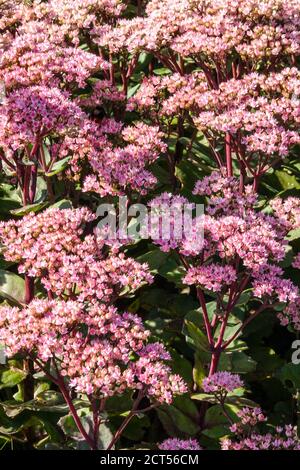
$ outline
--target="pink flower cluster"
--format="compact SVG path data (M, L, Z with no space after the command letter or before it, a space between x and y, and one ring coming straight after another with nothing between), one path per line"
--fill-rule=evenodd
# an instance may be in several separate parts
M243 383L239 376L226 371L220 371L222 372L217 372L210 376L203 379L202 383L202 387L204 392L219 395L228 394L226 393L232 392L238 388L243 387Z
M286 224L288 230L292 230L295 229L300 228L300 202L299 198L293 197L289 197L283 200L279 198L273 199L270 204L274 212L278 218L282 220L284 224Z
M253 209L257 200L257 194L255 194L251 185L246 185L242 193L240 190L240 183L238 179L234 177L229 177L225 176L225 168L220 171L213 171L211 174L196 182L193 194L198 195L205 196L209 199L207 201L206 212L211 215L223 214L230 215L237 215L243 217L249 210Z
M131 52L144 49L156 52L168 47L173 53L178 53L184 56L200 56L216 58L222 62L235 51L242 57L255 62L268 57L283 55L299 54L300 46L299 26L300 22L299 6L297 0L282 0L258 2L257 0L218 0L214 2L201 0L196 3L190 0L181 0L176 2L172 0L153 0L147 3L145 17L131 20L120 20L118 28L102 37L102 43L111 43L111 50L115 51L122 47L127 47Z
M103 196L122 193L128 189L144 194L156 184L156 179L148 168L166 148L159 128L138 122L132 127L124 127L124 122L113 118L116 109L119 116L125 108L126 94L114 85L111 73L111 64L104 59L104 55L93 43L93 37L98 34L99 30L119 16L126 6L118 0L88 1L83 4L75 0L63 0L58 7L55 1L41 2L37 0L28 5L18 2L4 10L7 15L10 7L13 12L12 19L3 20L3 35L0 29L0 80L7 90L6 104L1 108L0 149L10 171L16 171L19 184L23 190L28 177L23 176L25 160L48 173L59 158L70 157L70 165L66 173L80 183L84 191L92 191ZM96 112L98 106L104 106L107 118L99 119ZM86 88L88 84L90 88L88 93L77 95L78 88ZM34 193L28 202L28 197L23 197L27 204L34 202ZM88 47L82 48L82 38L87 41ZM45 158L45 154L50 156L50 162ZM36 184L32 176L32 188ZM92 110L93 120L89 115ZM85 167L88 160L88 171ZM46 136L52 137L46 141Z
M113 256L104 257L94 235L83 236L84 226L96 218L88 209L61 209L50 208L36 215L32 213L17 221L12 220L1 224L0 229L0 240L6 248L4 256L7 260L19 263L19 272L25 273L34 278L40 278L47 291L58 296L67 296L73 298L75 291L79 300L89 300L96 299L106 302L112 302L122 290L131 291L135 290L145 283L151 283L153 279L146 264L141 264L130 258L125 258L124 254L120 253Z
M180 450L201 450L201 448L197 440L191 438L186 440L175 438L168 438L158 445L159 450L169 450L173 451Z
M150 201L149 206L151 210L149 225L149 230L154 242L160 246L162 251L167 251L179 247L182 252L193 246L194 242L194 254L200 251L203 245L202 237L197 240L195 231L196 227L192 219L183 220L183 209L191 213L194 206L185 197L164 192ZM182 225L185 221L185 227Z
M226 133L230 133L233 149L237 154L240 160L245 162L245 154L252 155L254 159L256 153L271 157L275 155L286 156L291 146L299 143L299 101L296 97L300 88L300 77L298 69L285 67L281 72L264 74L251 73L240 78L232 78L221 82L218 87L208 87L207 79L203 73L196 72L189 75L181 75L177 73L163 78L153 77L145 79L137 93L129 102L129 109L137 108L141 112L154 120L158 118L175 116L184 111L189 113L196 127L208 137L221 143ZM264 165L269 162L266 158Z
M236 184L235 180L230 178L224 191L212 196L212 202L208 202L209 211L215 215L204 215L190 221L188 225L188 236L183 237L179 240L171 236L169 241L164 246L165 250L178 247L181 253L194 256L201 253L204 248L204 259L216 254L223 259L228 261L237 256L241 259L246 268L255 271L261 266L265 265L270 259L278 261L283 259L285 252L284 230L281 221L274 217L268 216L260 212L256 212L250 203L256 199L251 192L237 195L234 191ZM151 207L164 203L164 207L169 210L176 206L177 198L166 194L156 198L150 203ZM164 242L163 238L155 238L154 242L162 245ZM188 204L188 199L180 198L180 204ZM232 216L234 204L231 199L239 201ZM232 179L234 183L232 189L227 188ZM164 213L158 215L161 219L160 224L162 224ZM198 193L200 185L196 184Z
M251 450L255 451L262 450L300 450L300 443L297 434L297 430L290 425L287 425L282 428L278 427L275 433L269 433L265 434L253 433L249 436L236 441L229 439L224 439L222 442L222 450L235 450L239 451L244 450Z
M157 181L153 174L147 168L165 151L166 146L162 140L162 134L157 127L147 125L141 122L132 126L123 128L121 134L123 141L123 146L112 146L108 140L106 147L99 148L99 142L93 147L88 159L92 172L85 180L83 186L83 190L95 192L103 196L109 194L113 195L122 192L127 188L145 195L149 189L155 185Z
M291 229L298 226L298 210L299 202L297 198L288 198L283 201L277 199L271 202L274 212L273 216L255 210L257 197L250 186L246 186L244 192L239 191L239 182L237 178L223 176L214 171L210 176L204 178L196 183L194 194L207 197L207 214L189 220L187 226L183 227L182 209L190 204L186 198L165 193L150 201L151 208L158 208L152 220L152 227L157 228L156 233L152 233L153 241L160 246L163 251L178 250L180 254L189 258L190 265L182 282L190 285L195 285L203 289L219 293L233 287L238 287L240 278L247 276L253 287L253 296L271 305L275 302L284 302L287 306L277 315L283 325L292 324L296 329L300 329L300 289L290 280L283 277L285 271L277 264L285 258L287 242L286 236ZM164 223L171 221L171 228L167 233L163 233ZM297 257L293 264L297 268ZM239 259L238 269L234 266Z
M24 308L4 306L0 307L0 341L5 344L7 355L11 357L18 353L32 357L43 370L48 360L53 361L61 375L67 379L70 387L78 392L99 397L106 397L121 393L128 389L140 390L146 395L161 403L171 403L174 395L187 392L186 386L180 377L172 374L170 368L165 361L171 359L163 345L156 343L145 345L150 332L145 330L139 317L129 313L120 314L116 309L96 302L86 304L76 301L40 300L36 299ZM140 358L132 362L133 354L137 354Z
M70 387L81 393L103 397L119 394L130 388L138 391L160 403L171 403L174 395L187 392L186 386L179 376L173 374L166 363L171 357L160 343L145 344L150 333L144 329L140 318L129 313L119 314L115 308L98 302L114 303L123 290L128 291L138 288L142 283L153 281L146 265L142 265L122 254L104 257L94 235L84 235L85 227L96 218L88 209L57 209L51 208L37 215L31 213L20 220L2 223L0 230L1 243L6 246L5 259L20 263L20 270L30 276L40 278L51 297L55 294L62 299L44 300L34 300L25 308L3 306L0 312L0 339L5 345L10 358L19 352L33 357L41 368L51 359L59 369L59 374L67 379Z
M230 438L223 439L221 445L223 450L300 450L300 444L296 428L290 425L286 425L283 427L278 426L276 429L264 434L261 434L254 428L260 423L268 421L260 408L255 408L251 409L247 407L242 409L237 413L240 421L230 426L231 432L235 434L234 439Z
M294 93L300 87L300 78L299 71L295 68L286 68L282 72L265 75L256 73L250 74L240 79L232 79L220 84L218 90L211 90L201 95L200 99L195 99L195 106L198 110L194 115L195 124L199 129L223 134L227 132L234 136L234 145L242 158L242 151L253 152L259 152L270 155L277 153L282 156L287 155L289 148L300 141L298 131L299 119L298 113L299 105Z
M86 208L74 209L66 209L50 208L38 214L31 212L23 218L18 220L10 220L6 222L1 222L0 230L1 242L6 248L5 256L8 261L17 262L21 264L20 271L25 272L33 276L42 274L42 270L50 267L56 264L63 253L75 253L81 243L81 238L85 224L95 220L95 216L91 211ZM93 245L92 249L94 252L95 248ZM51 256L52 262L49 261Z
M219 264L213 264L212 264L195 267L190 268L187 273L183 280L184 283L190 285L196 285L200 286L205 289L211 290L214 292L219 292L236 281L237 277L235 269L232 266L228 265L223 266Z
M75 45L79 44L81 35L86 35L90 32L91 36L104 24L120 16L126 6L119 0L86 0L83 2L76 0L63 0L58 4L55 0L51 0L46 3L35 2L34 11L36 16L43 19L47 24L52 23L59 25L62 33L72 41Z
M298 253L295 257L293 261L292 266L297 269L300 269L300 253Z
M17 150L24 149L28 157L30 154L30 145L34 145L41 142L46 136L62 134L74 131L83 119L83 113L79 107L69 99L68 93L62 92L56 88L49 88L42 85L18 89L10 94L9 94L1 108L0 140L2 148L6 151L6 154L12 162ZM31 156L36 158L36 155Z
M25 31L20 30L18 34L8 42L9 44L1 55L0 64L0 78L4 83L8 91L19 86L24 87L34 85L58 86L63 81L70 85L75 83L79 86L84 87L87 80L93 72L99 69L108 69L108 64L96 55L76 47L69 47L64 40L64 37L60 28L53 29L45 22L27 22Z
M236 434L242 434L250 429L255 427L259 423L264 422L267 420L262 411L259 407L253 408L244 407L236 413L240 419L240 421L230 426L230 431Z
M290 148L299 142L299 72L295 64L300 52L300 10L297 0L256 1L219 0L215 2L208 1L174 0L152 1L147 3L144 15L136 18L119 20L116 27L108 26L99 31L98 44L117 57L121 54L151 52L155 57L171 73L164 77L151 76L145 77L138 92L129 100L128 109L137 109L145 116L155 122L159 121L169 136L172 116L179 116L188 124L192 123L209 141L219 167L225 163L222 153L216 149L224 145L224 138L229 139L231 148L241 167L246 166L250 173L262 174L271 166L278 156L285 157Z
M267 422L267 419L260 408L250 408L246 407L239 410L237 414L240 420L236 423L230 426L230 431L234 434L234 438L224 438L221 443L222 450L300 450L300 444L296 428L290 425L286 425L283 427L278 426L273 430L264 434L260 434L256 428L261 423Z

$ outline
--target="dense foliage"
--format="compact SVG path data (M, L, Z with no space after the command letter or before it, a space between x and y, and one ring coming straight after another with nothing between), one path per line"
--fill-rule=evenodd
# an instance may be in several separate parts
M0 220L0 349L0 447L6 449L161 449L258 450L300 449L300 360L299 356L300 298L298 271L300 264L300 165L299 161L300 83L300 0L0 0ZM116 239L99 228L101 204L115 205L118 216L124 198L127 210L143 206L155 214L146 222L147 236L136 238L133 231L140 222L135 211L129 213L129 233L124 233L118 221ZM183 207L190 207L189 232L179 231L184 221L177 215ZM170 228L167 236L162 228L168 211ZM202 204L205 213L195 211Z

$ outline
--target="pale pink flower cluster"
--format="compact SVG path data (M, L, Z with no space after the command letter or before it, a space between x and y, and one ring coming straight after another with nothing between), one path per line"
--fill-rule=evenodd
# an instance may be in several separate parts
M213 215L204 215L190 221L187 227L189 236L176 239L176 231L168 240L164 240L163 233L159 233L160 237L155 237L154 242L162 246L165 251L177 247L182 254L196 256L204 252L204 260L214 254L228 261L237 256L242 260L244 266L248 269L255 271L260 267L265 265L270 260L280 261L285 257L285 244L282 224L277 218L265 215L261 212L255 212L250 202L256 200L251 192L237 195L234 191L236 183L233 179L234 183L232 189L225 188L225 192L212 196L212 203L208 202L208 206ZM162 206L166 211L160 211L154 221L157 226L162 226L164 218L169 210L175 214L176 204L188 204L188 200L184 198L165 193L150 202L151 207ZM239 199L234 215L231 215L234 205L229 198ZM173 214L174 225L182 223L182 219L176 220ZM227 181L228 186L231 180Z
M244 407L237 414L240 419L240 421L230 426L230 431L235 434L234 439L228 438L223 439L221 443L222 447L222 450L300 450L300 444L296 429L290 425L286 425L283 427L278 426L274 431L265 434L261 434L254 428L261 423L268 421L260 408L252 408Z
M20 219L1 222L0 229L1 243L6 247L5 256L8 261L20 263L21 267L21 272L27 272L32 275L41 275L43 269L49 268L52 264L56 264L63 253L76 253L78 245L81 245L81 238L85 224L95 220L95 216L91 211L86 208L72 209L66 209L50 208L38 214L32 212ZM96 247L91 246L92 254ZM52 257L52 263L48 262L50 257ZM47 262L40 261L40 266L39 261L45 258Z
M76 45L80 44L80 36L90 34L93 38L93 31L100 27L101 25L111 21L115 18L119 17L126 6L121 0L85 0L84 2L77 0L60 0L60 2L53 0L43 3L35 0L33 9L36 16L42 19L48 23L52 22L56 24L60 25L61 31Z
M0 307L0 341L5 344L7 355L11 357L18 353L37 359L39 365L51 360L57 365L60 375L68 380L69 386L78 392L99 397L107 397L124 392L127 389L139 390L146 395L161 403L171 403L175 395L187 392L186 386L180 377L172 374L170 368L165 361L171 359L162 344L156 343L145 345L150 333L144 329L141 319L136 315L129 313L120 314L116 309L96 302L85 304L75 301L42 300L36 299L24 308L4 306ZM133 353L141 357L136 361L132 361Z
M124 126L113 119L104 119L100 126L96 122L86 121L80 129L77 135L67 136L58 151L61 158L71 154L70 167L70 175L78 180L81 174L84 163L88 162L90 171L83 181L83 191L97 193L101 196L121 194L127 189L144 194L155 185L157 180L148 168L165 150L166 146L162 139L162 134L157 127L138 122L131 126ZM112 140L115 136L116 141L121 141L123 145L115 145Z
M124 93L118 90L116 86L113 86L109 80L104 79L96 81L93 87L91 94L87 97L79 97L78 102L83 106L92 108L106 104L109 104L114 102L118 103L122 103L125 99Z
M14 167L16 162L23 165L25 156L32 164L32 160L46 166L43 145L48 149L52 164L59 158L71 157L68 173L76 180L80 179L85 160L89 163L90 174L83 180L83 190L96 192L103 196L109 194L118 194L130 188L144 194L156 184L156 179L147 168L165 151L166 146L162 139L162 134L157 127L138 122L133 126L124 126L113 119L104 119L100 124L89 119L76 102L71 100L69 94L58 89L44 86L34 86L15 90L8 95L0 111L0 144L8 160ZM52 137L52 145L45 145L45 137ZM114 144L110 137L115 137L118 144ZM107 97L112 101L112 96Z
M28 7L25 5L23 0L9 0L0 3L0 31L3 32L16 25L20 23Z
M199 266L190 268L187 273L183 280L184 283L190 285L196 285L214 292L219 292L236 281L237 277L236 270L232 266L228 265L223 266L219 264L213 264Z
M172 374L171 368L166 366L163 361L172 359L166 351L164 347L161 344L153 343L147 345L137 353L139 357L137 361L132 363L129 371L127 371L127 378L128 382L132 388L136 388L141 390L146 389L148 397L152 397L160 402L171 403L173 399L173 395L179 395L187 392L187 388L180 376L176 374Z
M168 438L159 444L158 447L161 450L169 450L173 451L180 450L201 450L201 448L197 440L191 438L186 440L182 439L174 438Z
M198 99L200 100L202 95L209 90L204 74L201 72L196 72L184 75L177 73L161 77L155 76L145 77L142 82L140 87L134 96L128 100L127 109L130 110L138 109L143 114L150 114L151 117L164 116L171 116L183 110L193 110Z
M217 372L208 377L204 378L202 382L202 387L204 392L218 395L223 395L232 392L241 387L243 387L243 383L238 374L233 374L226 371L220 371L222 372Z
M194 121L197 127L202 130L207 130L217 133L223 133L230 132L233 136L240 132L241 143L248 152L260 152L270 155L277 153L282 156L287 155L289 147L299 142L299 134L297 130L299 125L299 100L295 98L295 92L300 86L300 74L296 68L286 68L282 72L265 75L255 73L248 75L241 79L232 79L220 84L219 89L205 92L196 104L199 111L195 115Z
M237 412L237 414L240 419L240 421L230 426L230 431L237 434L241 434L246 431L247 432L251 428L255 427L259 423L264 422L268 419L264 415L260 407L253 408L245 407Z
M246 273L253 288L253 296L262 300L266 303L282 302L286 304L284 310L277 315L282 325L293 324L296 330L300 328L300 290L291 280L283 278L284 272L277 264L285 258L287 243L286 234L297 225L298 198L288 198L284 201L276 200L271 204L275 212L273 216L255 210L256 196L251 188L246 185L244 193L239 190L239 180L233 177L228 178L214 172L197 183L193 193L208 197L207 210L209 214L190 219L187 233L179 229L183 222L182 213L175 210L178 205L180 211L184 205L188 205L188 200L182 197L164 193L150 202L151 207L163 208L154 216L153 224L158 230L153 239L154 243L158 244L163 251L176 250L182 255L195 258L182 281L189 285L195 285L214 292L220 292L227 287L232 286ZM166 237L163 231L164 223L168 217L171 221L171 229ZM233 266L237 259L240 259L238 272ZM297 267L297 260L293 265Z
M108 64L99 57L94 54L85 51L80 48L68 46L64 39L62 32L60 28L54 29L44 22L33 22L26 24L26 30L22 31L11 40L0 57L0 79L8 90L16 87L36 85L57 86L62 82L69 84L75 83L79 86L85 87L87 78L88 79L94 71L108 69Z
M80 124L84 116L83 112L74 102L69 99L69 94L61 91L57 88L50 88L43 86L33 86L30 87L18 89L7 96L1 109L0 138L1 145L6 151L6 155L13 160L16 150L25 149L30 154L29 146L42 141L46 136L63 134L74 131ZM36 159L36 154L32 156Z
M154 51L160 51L167 47L183 56L196 56L201 54L205 57L217 57L219 61L236 51L241 57L256 61L270 57L284 55L299 54L300 44L299 26L300 22L299 3L295 0L282 0L257 2L257 0L221 0L211 1L199 0L195 2L191 0L165 0L161 1L153 0L147 3L145 17L131 20L121 20L118 28L102 38L102 42L107 43L111 42L111 50L115 51L126 46L131 52L143 49Z
M253 283L253 294L259 298L263 298L265 296L271 296L275 294L280 302L292 302L298 299L299 295L299 289L288 279L283 279L282 277L283 271L280 267L272 265L268 265L260 269L260 271L255 275Z
M248 209L252 209L256 202L257 197L251 185L246 185L243 192L240 191L238 178L225 176L225 171L223 168L221 172L213 171L209 176L205 176L202 180L198 180L192 194L199 195L203 195L208 197L206 212L211 215L214 215L218 213L229 215L245 215Z
M83 231L85 224L92 221L96 218L91 212L84 208L75 210L69 209L62 210L50 208L36 215L30 214L17 221L12 220L1 224L0 229L0 239L5 248L4 256L7 260L19 263L19 272L25 273L31 277L40 278L42 283L46 290L58 296L67 296L73 298L75 291L79 300L91 300L96 299L106 302L111 302L123 291L133 291L146 283L151 283L153 279L146 264L141 264L121 253L104 257L94 235L83 236Z
M193 231L194 227L193 221L188 219L184 221L183 216L183 210L191 212L194 207L185 197L165 192L148 202L151 209L149 224L149 229L154 242L160 246L162 251L166 251L180 247L180 251L184 252L187 244L195 242L194 249L194 253L199 252L203 245L202 239L197 242L196 235ZM185 221L185 228L182 226Z
M119 110L125 109L126 94L113 85L108 63L101 51L95 52L96 46L92 47L92 39L94 32L120 15L126 7L120 0L90 0L83 3L76 0L65 0L58 5L56 1L44 2L37 0L28 5L18 2L14 5L9 4L13 13L13 21L3 21L3 35L0 29L0 80L5 86L7 92L6 103L1 109L0 145L10 169L16 169L18 182L23 190L24 182L23 176L25 160L46 172L50 171L53 164L60 158L71 157L70 166L66 172L80 182L84 191L96 192L102 196L121 193L129 189L144 194L157 183L156 179L148 168L166 148L158 127L138 122L130 128L112 118L115 107ZM73 99L73 91L87 86L91 87L88 93ZM100 119L97 115L98 106L104 106L106 115L110 118ZM83 37L88 43L88 47L81 48ZM88 171L82 169L85 165L84 159L89 161ZM50 161L44 161L46 152L50 157ZM47 135L51 135L51 141L44 141ZM87 115L92 111L94 120ZM29 145L33 145L33 156ZM6 15L10 10L5 8Z
M245 437L241 437L234 440L227 438L222 440L222 450L235 450L239 451L244 450L251 450L255 451L262 450L300 450L300 444L296 428L290 425L286 425L283 427L277 427L275 432L269 432L265 434L260 434L256 432L253 432L249 435Z
M273 210L277 217L283 221L286 225L289 230L300 228L300 199L296 197L289 197L285 199L276 198L269 202Z
M166 150L166 146L162 139L162 134L157 127L147 125L141 122L129 127L124 127L121 134L124 141L124 146L109 146L99 152L95 152L91 153L88 159L93 172L84 182L83 191L94 191L102 196L108 194L115 194L126 189L128 187L143 194L147 193L148 189L154 186L157 180L154 176L147 168L150 165ZM102 188L103 181L106 186Z
M218 87L209 88L204 74L198 72L182 76L175 74L160 79L156 77L145 80L140 89L130 102L130 107L136 107L143 112L147 111L153 118L156 114L164 116L176 115L181 111L189 111L197 128L202 132L210 133L215 137L222 138L227 131L234 139L235 151L252 153L259 152L270 155L277 154L281 156L286 156L290 147L295 144L299 143L299 104L300 74L296 67L291 68L287 67L280 72L264 74L252 73L238 79L234 78L221 82Z

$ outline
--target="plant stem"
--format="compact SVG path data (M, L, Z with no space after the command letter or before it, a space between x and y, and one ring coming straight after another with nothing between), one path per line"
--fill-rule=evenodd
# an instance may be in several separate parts
M225 138L225 142L226 160L227 176L230 177L234 176L233 175L232 158L231 139L230 133L227 132Z
M143 390L140 390L136 399L133 404L132 410L130 412L116 432L107 449L108 450L110 450L120 438L123 432L129 423L136 413L138 407L145 393Z
M25 299L24 299L26 304L30 303L31 301L34 297L34 278L30 277L27 275L25 275Z
M58 374L57 381L57 383L62 394L69 408L71 414L79 431L88 444L91 448L93 450L97 450L97 445L94 441L88 434L85 430L83 425L78 415L75 407L70 396L66 386L65 385L63 378ZM58 373L58 369L56 368L56 369Z

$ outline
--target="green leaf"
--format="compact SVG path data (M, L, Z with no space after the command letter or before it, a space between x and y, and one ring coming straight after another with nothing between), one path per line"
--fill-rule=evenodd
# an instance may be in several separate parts
M181 287L182 285L182 279L186 272L185 268L177 263L177 262L174 258L170 257L169 257L159 270L159 274L163 277L167 279L168 281L172 282L176 285Z
M200 388L202 387L202 382L205 377L206 377L206 373L203 364L202 359L200 354L196 351L194 358L193 378L195 384Z
M181 376L188 385L192 385L192 366L190 362L184 356L180 354L174 349L168 348L172 358L172 372Z
M289 388L292 388L296 390L300 389L300 364L296 364L290 363L285 365L280 369L276 375L281 381L283 384Z
M242 396L227 396L226 401L226 403L230 405L234 405L241 408L246 407L254 408L258 406L257 403L252 400L246 398Z
M12 302L20 304L24 302L25 296L25 282L23 278L9 271L4 270L0 269L0 296Z
M229 425L227 416L225 416L223 411L221 405L217 404L209 408L206 413L205 418L205 427L210 428L222 424ZM232 405L225 405L225 409L226 411L233 421L237 421L237 414L236 414L238 410L239 409Z
M66 199L63 199L59 201L50 206L52 208L57 208L62 210L65 209L71 209L73 206L71 201Z
M210 349L208 341L206 335L193 323L191 321L185 320L185 324L187 328L189 336L191 337L192 341L193 344L196 349L199 349L208 352L210 351Z
M225 370L230 371L236 373L247 373L256 370L256 362L251 357L247 355L243 352L237 351L232 351L234 352L229 352L221 355L219 367L220 367L220 370Z
M14 212L12 211L15 210L20 207L20 203L16 201L10 199L4 198L0 198L0 213L6 215Z
M300 188L300 184L297 179L295 175L289 173L283 170L277 170L276 169L275 174L282 188L286 190L287 189L295 188L298 189Z
M71 157L69 156L66 157L60 160L53 164L50 171L44 174L48 177L50 177L62 172L68 165L68 163Z
M98 447L99 449L103 449L103 450L107 449L113 437L113 435L109 427L104 423L102 423L99 428L99 432Z
M137 92L141 85L140 84L139 82L138 84L132 85L134 86L129 87L127 94L127 98L130 98Z
M169 69L164 67L162 68L155 68L153 72L156 75L167 75L171 73Z
M214 439L219 439L229 434L229 428L227 425L223 424L220 424L207 429L204 429L201 433L208 437Z
M16 418L14 419L7 416L4 411L2 406L0 406L0 433L6 435L12 435L18 433L21 429L25 427L28 422L29 420L30 422L31 417L30 413L24 413Z
M49 391L50 385L48 382L44 382L39 384L34 393L34 398L36 398L40 395L47 391Z
M195 421L195 420L185 414L174 406L170 405L171 406L163 406L157 409L157 413L160 420L163 426L169 435L173 437L183 436L187 435L190 436L194 436L199 430L199 425Z
M199 393L191 395L191 399L199 401L205 401L211 403L218 403L218 402L217 398L213 395L206 393Z
M252 289L248 289L243 292L242 293L236 303L236 306L238 306L242 305L247 304L250 299L252 296Z
M296 228L296 229L291 230L289 233L287 238L291 241L298 240L300 237L300 228Z
M14 401L10 401L2 402L1 406L2 406L7 416L12 418L17 416L23 412L27 410L37 412L42 411L42 412L62 414L66 414L69 410L68 406L65 402L61 394L54 391L50 390L39 394L34 400L27 401L22 403ZM88 402L82 400L74 399L74 405L76 408L86 406Z
M15 386L23 381L27 375L28 374L24 371L20 369L14 368L10 368L12 369L5 370L0 372L0 390L6 388L10 388Z
M9 211L12 212L10 213L16 216L23 216L31 212L37 212L46 207L47 207L48 203L49 202L39 202L41 203L37 203L29 205L24 206L20 208Z
M137 256L137 261L141 263L147 263L152 274L157 274L160 267L163 266L170 254L162 252L160 249L155 248L148 252L138 257Z
M279 263L281 268L286 268L290 266L291 266L292 262L293 262L294 256L293 250L291 246L287 246L286 249L285 256L283 260Z
M149 428L151 424L149 419L148 416L142 415L141 414L134 416L134 417L130 422L128 426L125 429L123 436L127 438L128 439L135 441L141 441L144 435L147 428ZM107 442L108 446L109 442ZM103 447L106 448L108 447Z

